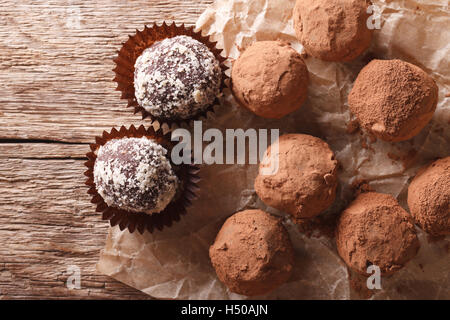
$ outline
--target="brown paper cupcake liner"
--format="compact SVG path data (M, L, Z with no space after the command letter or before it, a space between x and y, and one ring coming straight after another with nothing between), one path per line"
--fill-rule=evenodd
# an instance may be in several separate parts
M133 137L140 138L144 136L154 140L166 148L169 154L173 146L170 140L170 134L163 134L160 130L156 131L151 127L147 129L142 125L137 129L133 125L128 129L123 126L118 130L114 128L109 133L104 131L102 137L96 137L95 142L90 145L91 152L87 153L88 160L85 164L88 170L83 173L87 176L86 185L89 186L88 194L92 196L91 203L96 204L96 212L102 212L102 220L109 220L111 226L119 226L120 230L128 229L131 234L137 229L142 235L146 229L150 234L156 229L161 230L165 227L170 227L175 222L180 220L181 216L186 214L186 210L197 197L198 188L197 184L200 180L198 175L199 169L196 165L175 165L172 163L173 170L181 182L179 190L172 201L164 210L158 213L149 214L138 212L130 212L113 207L108 206L103 199L98 193L95 185L93 176L94 166L97 156L97 150L109 140L127 137Z
M222 76L221 91L223 92L228 82L228 77L225 73L228 68L224 63L226 58L221 55L223 50L216 48L217 42L212 42L209 36L202 37L201 32L195 32L193 27L187 27L183 24L177 27L174 21L170 26L165 22L160 26L154 24L151 27L145 26L143 31L136 30L136 34L129 37L118 52L118 56L114 60L116 66L113 70L115 73L114 81L118 84L116 90L121 92L121 99L127 100L127 108L134 108L134 113L142 113L142 119L150 118L152 122L157 121L162 128L165 124L171 129L174 124L179 127L190 124L193 120L206 119L209 112L214 113L214 106L220 105L219 97L209 106L203 111L194 115L188 119L179 119L159 118L152 115L139 105L135 97L134 80L135 62L144 50L152 46L155 42L181 35L189 36L197 40L207 46L219 62L222 72Z

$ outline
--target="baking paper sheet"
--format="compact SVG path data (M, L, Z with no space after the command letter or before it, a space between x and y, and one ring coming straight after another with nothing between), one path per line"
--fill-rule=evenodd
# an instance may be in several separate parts
M364 180L376 191L393 194L406 209L406 192L408 183L420 166L436 158L450 156L450 98L445 96L450 92L450 22L448 0L396 1L373 1L381 15L381 30L376 30L372 47L359 59L350 63L328 63L307 56L306 61L311 77L308 100L300 110L280 120L268 120L260 118L237 106L229 95L218 113L203 123L203 128L244 128L280 128L282 133L305 133L321 137L329 143L340 163L338 196L336 202L324 215L340 212L355 194L353 186ZM98 265L99 271L157 298L170 299L246 299L246 297L231 293L219 282L209 261L208 250L225 219L237 211L247 208L260 208L283 216L296 251L296 265L291 280L268 295L256 298L309 299L346 299L364 297L350 285L347 268L337 255L333 239L319 234L310 238L304 234L283 214L265 206L258 198L252 188L257 172L257 165L204 165L201 172L202 179L200 197L180 222L162 232L140 234L111 228ZM432 121L414 140L393 144L380 141L373 142L364 134L346 132L352 119L347 106L347 96L360 69L373 58L389 59L399 58L420 66L437 81L440 90L438 108ZM196 27L214 38L230 58L230 64L252 41L282 39L290 42L296 50L303 53L303 48L295 39L292 18L293 0L218 0L198 18ZM382 279L382 290L373 291L372 299L401 299L424 298L450 299L450 238L432 242L419 230L422 246L417 257L402 270L391 277Z

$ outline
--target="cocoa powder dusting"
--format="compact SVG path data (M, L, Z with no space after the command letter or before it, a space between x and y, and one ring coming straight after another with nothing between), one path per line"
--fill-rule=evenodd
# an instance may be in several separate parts
M353 60L364 52L370 45L372 38L373 30L367 28L367 22L369 15L367 12L368 2L365 0L297 0L293 13L294 19L294 26L297 37L304 47L307 53L314 57L328 61L349 61Z
M398 203L391 195L370 192L359 195L341 215L336 230L336 242L339 255L351 269L363 275L367 275L367 267L371 265L377 265L383 275L392 274L400 269L417 254L420 244L411 217Z
M373 60L362 69L357 78L348 98L349 109L358 118L360 125L370 133L383 140L394 142L408 140L419 133L431 119L437 106L438 94L438 88L434 80L418 67L409 63L399 60Z
M347 268L348 273L349 277L349 283L352 290L357 294L358 298L363 299L369 299L373 296L374 292L373 290L368 289L367 284L367 277L364 276L353 272L350 268Z
M450 235L450 156L442 159L438 160L427 166L423 167L412 181L408 189L408 205L412 215L419 226L436 240L446 235Z
M402 164L403 169L406 170L411 167L415 160L415 156L417 155L417 150L413 149L409 149L407 153L400 155L390 152L387 153L388 158L392 159L392 160L397 162L401 162Z
M309 80L308 70L300 54L292 48L286 42L278 41L261 41L253 43L250 47L248 47L233 64L231 80L232 80L232 93L238 103L257 115L266 118L272 118L279 119L299 109L307 98L307 91Z
M309 135L299 134L287 134L282 136L271 146L267 149L254 185L256 193L265 204L290 214L294 217L302 219L315 217L330 206L334 201L336 196L338 163L332 151L327 143L320 139ZM273 145L278 146L278 160L271 156ZM278 166L276 174L268 174L269 168L274 168Z
M326 215L320 215L314 218L306 219L293 219L295 224L297 225L299 231L303 233L309 238L319 238L323 236L331 239L334 238L336 225L340 214L328 214Z
M363 179L357 179L359 180L354 180L351 184L351 186L353 190L355 198L361 194L364 193L374 191L373 189L367 181Z
M288 280L292 272L294 259L293 248L286 230L282 224L280 219L260 210L246 210L235 214L226 220L209 251L212 264L216 271L218 278L233 292L249 296L262 295L272 290Z

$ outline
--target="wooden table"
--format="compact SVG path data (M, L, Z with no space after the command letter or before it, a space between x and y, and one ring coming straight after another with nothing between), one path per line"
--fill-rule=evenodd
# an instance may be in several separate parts
M142 123L141 117L124 108L124 104L115 88L112 60L120 46L135 29L154 22L175 21L192 25L212 0L93 0L89 1L77 0L0 0L0 299L80 298L85 299L97 298L146 299L145 295L97 272L95 266L106 237L108 222L102 221L90 202L83 176L85 156L90 142L104 130L116 126ZM81 288L69 290L66 285L71 266L77 266L81 274Z

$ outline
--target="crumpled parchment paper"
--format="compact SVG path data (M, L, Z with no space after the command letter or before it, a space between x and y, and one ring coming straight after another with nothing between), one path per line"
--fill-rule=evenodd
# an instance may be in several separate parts
M381 30L376 30L372 46L364 56L351 63L328 63L307 56L306 61L311 77L308 100L300 110L278 121L262 119L237 106L230 97L213 117L204 122L203 128L244 128L280 128L281 133L295 132L311 134L325 139L334 151L340 164L338 197L335 204L325 214L340 212L351 199L355 190L350 186L364 180L376 191L393 194L406 209L406 194L408 183L420 166L436 158L450 156L450 98L445 96L450 93L450 22L448 0L421 0L399 1L375 0L375 4L381 14ZM162 232L140 234L111 228L98 265L99 271L157 298L172 299L245 299L246 297L231 293L219 282L209 261L208 250L225 219L237 211L247 208L259 207L275 214L282 214L264 205L257 197L253 189L253 182L257 172L257 165L204 165L201 172L202 179L200 197L182 220ZM346 132L352 118L347 107L347 96L360 69L372 58L399 58L422 67L437 81L440 91L438 108L432 121L414 140L394 144L371 140L364 134ZM304 49L295 39L292 18L293 0L218 0L198 18L197 27L214 38L230 58L230 64L252 41L284 39L300 52ZM296 251L296 266L291 280L270 294L259 298L304 299L345 299L362 297L350 286L347 268L337 255L333 239L322 236L308 238L283 214ZM415 298L450 299L450 278L449 237L436 242L431 241L419 230L422 246L417 257L398 273L382 280L382 290L375 290L372 298L410 299Z

